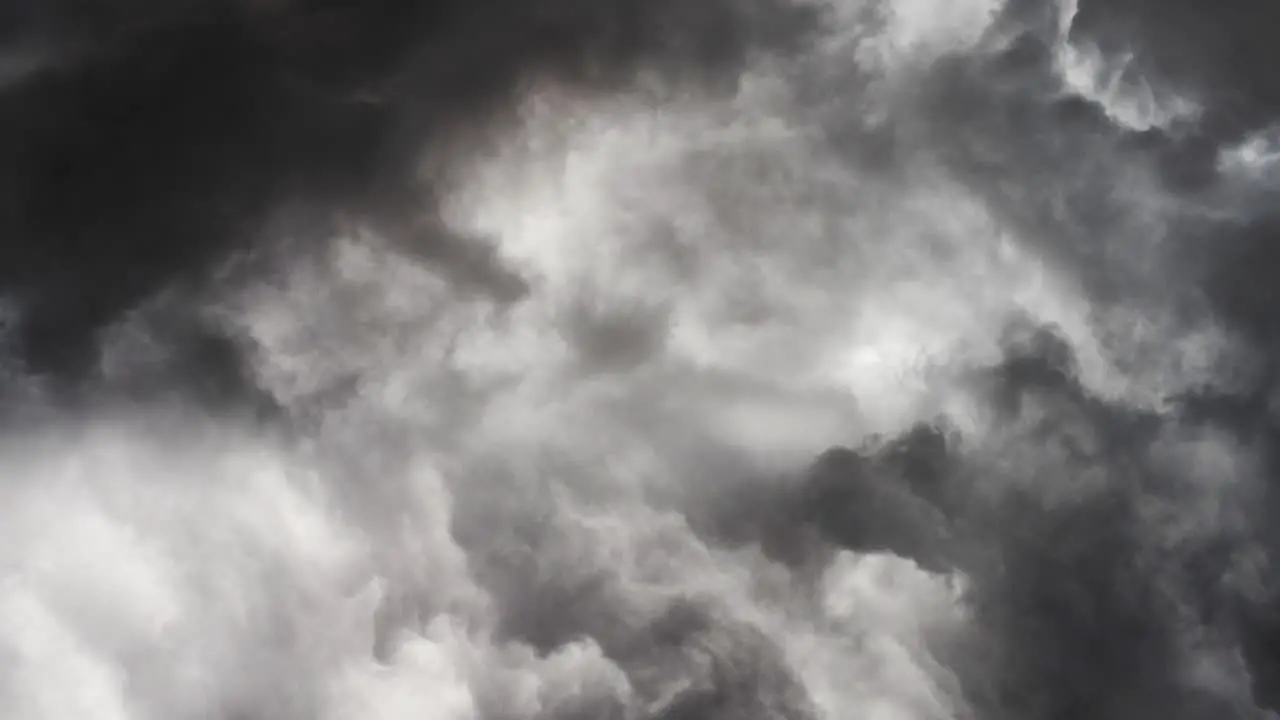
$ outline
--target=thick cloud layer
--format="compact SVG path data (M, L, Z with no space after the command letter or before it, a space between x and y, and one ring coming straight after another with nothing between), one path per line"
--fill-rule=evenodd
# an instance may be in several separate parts
M685 0L581 2L78 2L8 3L0 62L0 286L4 291L0 462L0 717L125 719L456 718L495 720L877 717L982 720L1268 717L1280 707L1280 642L1274 392L1276 341L1268 278L1277 149L1264 11L1164 3L1031 0Z

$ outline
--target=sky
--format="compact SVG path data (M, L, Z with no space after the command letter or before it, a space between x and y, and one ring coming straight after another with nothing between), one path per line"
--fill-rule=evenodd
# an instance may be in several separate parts
M420 0L5 0L0 3L0 720L837 720L1081 720L1271 718L1280 708L1280 455L1280 313L1270 276L1280 264L1280 83L1270 36L1280 5L1136 0Z

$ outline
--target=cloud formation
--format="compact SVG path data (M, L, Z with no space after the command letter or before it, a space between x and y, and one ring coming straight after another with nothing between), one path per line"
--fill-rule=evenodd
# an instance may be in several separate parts
M1274 131L1261 19L1235 9L1207 19L1188 4L967 0L940 8L915 0L504 2L11 3L0 103L4 430L0 437L0 706L14 718L444 718L497 720L883 717L921 719L1265 718L1280 702L1274 554L1274 332L1267 286Z

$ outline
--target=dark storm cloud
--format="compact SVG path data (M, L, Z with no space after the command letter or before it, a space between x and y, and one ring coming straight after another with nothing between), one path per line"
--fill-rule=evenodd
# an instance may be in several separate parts
M1280 700L1280 591L1267 564L1280 548L1268 518L1280 509L1280 435L1271 406L1278 323L1270 282L1276 219L1222 199L1233 187L1217 160L1280 113L1267 42L1270 13L1232 2L1210 11L1190 3L1082 2L1068 32L1057 3L1013 0L987 33L1006 41L942 54L915 75L882 124L873 128L857 110L880 70L849 65L838 77L796 78L796 99L843 161L893 187L920 156L976 194L1031 252L1080 283L1097 314L1128 306L1174 325L1202 320L1235 334L1243 371L1148 407L1088 385L1071 338L1035 319L1010 321L997 362L964 378L988 427L966 434L945 419L824 453L793 483L735 481L665 502L710 549L755 548L791 573L796 595L807 596L838 549L892 553L969 579L963 602L972 619L954 657L938 651L978 720L1257 717ZM548 76L606 96L645 69L709 94L732 88L752 51L777 50L806 70L806 41L824 29L822 15L770 0L416 3L148 2L7 5L49 53L0 93L0 282L26 310L17 349L32 371L76 376L90 368L128 393L159 385L210 400L235 395L247 381L243 350L197 319L199 289L230 256L276 235L324 235L350 217L420 246L411 254L446 266L452 279L514 303L528 290L521 277L431 218L432 190L416 177L419 152L451 131L503 115L522 83ZM491 488L521 488L522 468L494 468L495 480L474 469L452 499L458 507L450 532L495 608L499 637L546 655L586 637L626 676L645 708L636 712L617 696L584 694L537 717L805 718L817 715L778 639L693 597L636 609L614 569L580 565L556 519L558 494L493 499ZM1063 39L1096 43L1108 63L1132 52L1127 74L1197 103L1199 114L1145 127L1127 126L1101 101L1065 84L1060 65ZM363 479L393 477L395 458L412 453L414 433L356 415L320 455L331 473ZM597 369L634 366L609 354L652 354L667 319L568 334ZM397 542L383 521L411 502L409 488L371 482L340 487L343 509L380 541ZM386 663L397 633L441 609L430 587L402 587L380 615L375 654ZM305 714L316 701L256 700L243 713ZM362 377L345 378L315 404L359 404ZM749 464L698 462L687 474L764 474ZM141 335L98 349L105 330ZM504 718L502 703L490 696L480 715ZM1247 558L1265 559L1250 580Z
M1090 38L1111 49L1133 52L1138 59L1137 71L1159 80L1176 83L1204 101L1206 112L1203 131L1218 140L1226 141L1273 122L1280 109L1280 84L1269 70L1278 58L1272 35L1280 12L1273 4L1236 0L1209 6L1191 1L1157 2L1150 0L1124 0L1117 2L1082 0L1075 35Z
M1013 2L1005 10L1004 21L1016 39L998 54L949 58L931 81L936 89L925 92L923 112L934 119L947 161L987 194L999 212L1043 242L1044 250L1072 264L1102 302L1148 294L1153 301L1190 314L1207 302L1214 314L1260 344L1266 357L1273 353L1275 318L1268 289L1278 221L1267 205L1221 206L1224 198L1241 192L1236 178L1224 176L1222 158L1255 134L1269 130L1280 112L1274 66L1275 7L1265 3L1235 2L1209 7L1192 2L1082 2L1066 28L1054 3ZM1144 128L1126 127L1108 116L1104 104L1064 87L1055 67L1063 40L1095 46L1121 88L1147 88L1158 94L1185 98L1197 108L1190 116ZM1165 247L1155 265L1148 254L1130 250L1157 241Z
M773 2L602 3L252 2L193 2L176 4L147 2L10 4L30 36L46 38L53 55L0 94L3 252L0 281L29 311L21 342L34 370L76 374L92 363L94 333L150 293L170 283L191 281L250 242L269 213L291 203L324 224L338 210L403 226L429 202L429 188L417 187L414 172L419 148L445 127L482 121L484 111L506 103L519 82L544 72L608 89L647 65L682 77L731 78L747 52L797 42L812 25L811 13ZM457 258L444 231L421 230L425 254Z
M978 621L998 640L994 660L966 682L978 717L1250 717L1260 712L1218 688L1197 685L1187 664L1186 627L1208 644L1242 645L1258 703L1275 707L1275 601L1233 586L1231 563L1260 551L1273 558L1278 549L1267 518L1276 511L1276 425L1270 399L1275 381L1274 220L1267 211L1210 210L1233 180L1220 174L1219 157L1276 119L1272 12L1253 2L1211 7L1196 3L1083 2L1068 35L1072 42L1095 42L1116 65L1131 55L1125 76L1192 99L1202 108L1196 117L1150 128L1127 127L1108 116L1105 104L1065 87L1055 67L1060 15L1051 3L1013 2L1000 21L1015 39L999 52L947 57L924 81L910 112L919 112L947 166L986 196L996 212L1084 283L1098 309L1125 302L1168 309L1181 318L1207 314L1245 340L1237 351L1262 363L1261 374L1241 366L1228 389L1205 388L1178 399L1170 412L1150 412L1103 400L1077 382L1070 345L1046 329L1032 345L1015 344L992 378L990 401L1012 446L1002 446L1003 468L974 461L983 451L949 446L943 484L961 504L945 509L946 523L912 523L909 507L930 494L916 491L892 513L872 509L878 483L909 485L936 472L866 471L877 463L875 450L842 454L843 483L820 463L814 487L827 488L816 523L839 521L828 533L839 542L868 550L888 544L899 553L934 563L940 548L972 547L951 560L973 574ZM1172 547L1147 547L1142 516L1153 503L1195 503L1191 497L1159 497L1184 483L1158 452L1163 436L1206 429L1231 435L1254 455L1261 479L1232 527ZM1042 476L1048 484L1098 483L1101 491L1082 491L1066 504L1046 504L1043 486L985 505L978 487L1005 472ZM858 517L865 511L887 526L868 538L849 533L850 526L871 534L877 524ZM1155 242L1160 253L1128 253ZM1227 649L1217 662L1227 668L1235 655ZM956 540L937 539L941 526ZM923 446L912 452L937 455Z
M1239 2L1213 8L1192 3L1083 2L1068 29L1053 3L1012 2L995 26L1012 39L996 51L944 56L914 87L897 126L871 133L842 116L825 128L855 163L895 164L894 148L926 145L1027 241L1082 282L1099 310L1128 303L1169 312L1177 323L1207 317L1239 336L1242 362L1218 388L1206 387L1175 398L1169 411L1142 409L1097 396L1079 381L1070 343L1047 328L1014 332L1005 361L982 382L1004 443L996 466L940 428L925 426L876 447L828 452L813 468L804 499L771 497L735 506L710 535L733 543L748 538L783 560L814 551L812 526L829 542L865 551L887 549L930 566L953 565L974 578L973 602L980 627L997 641L990 657L959 669L978 718L1254 717L1260 711L1233 695L1232 683L1251 682L1257 703L1275 708L1277 674L1274 588L1243 590L1233 564L1260 552L1271 558L1280 550L1267 518L1276 512L1277 429L1272 407L1277 341L1273 280L1276 219L1268 211L1220 204L1235 181L1221 169L1220 157L1276 120L1272 10ZM1217 530L1170 545L1153 544L1144 527L1153 506L1202 503L1161 450L1173 435L1222 432L1240 444L1260 482L1232 499L1234 518ZM1058 54L1064 39L1095 44L1126 80L1194 101L1195 115L1150 127L1129 127L1110 116L1105 101L1064 85ZM1218 649L1223 684L1194 677L1197 647L1187 647L1187 637ZM1039 476L1043 482L990 499L980 489L1003 474ZM1067 503L1046 502L1045 484L1068 487L1088 481L1095 489L1070 491ZM1232 667L1235 646L1242 647L1247 669ZM1227 477L1205 477L1207 484L1230 484Z
M982 380L1009 431L997 454L947 437L943 429L921 426L902 439L858 452L846 451L818 465L812 486L819 512L810 517L839 543L862 550L888 546L895 552L935 563L940 556L975 579L971 602L979 632L994 643L956 667L978 718L1124 718L1135 714L1185 718L1257 716L1251 707L1239 705L1229 686L1197 685L1192 665L1203 647L1186 647L1187 625L1200 628L1191 634L1207 645L1251 639L1257 627L1239 623L1238 607L1246 600L1231 583L1231 562L1250 550L1266 520L1263 513L1244 511L1245 522L1166 545L1152 539L1146 527L1152 506L1196 502L1161 455L1161 440L1203 420L1159 416L1099 400L1080 388L1073 372L1071 350L1049 327L1009 347L1009 358ZM876 511L886 529L852 519L866 507L867 493L897 493L903 498ZM944 522L912 522L910 504L930 504ZM1057 502L1045 497L1046 484L1057 484L1064 498ZM1223 674L1230 677L1231 652L1219 656ZM1008 472L1006 491L989 495L982 487L1002 484ZM1250 500L1247 494L1229 500L1237 513ZM1030 485L1016 479L1028 472L1040 477ZM863 529L863 537L848 534L854 524ZM937 537L939 527L948 527L947 538ZM875 489L893 483L898 489Z

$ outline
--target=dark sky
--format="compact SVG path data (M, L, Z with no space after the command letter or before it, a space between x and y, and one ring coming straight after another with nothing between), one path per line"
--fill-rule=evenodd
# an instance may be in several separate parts
M347 222L371 226L461 283L474 281L505 303L518 304L530 286L499 258L471 252L467 233L445 227L432 178L421 175L417 162L463 129L510 116L530 83L547 80L603 100L633 89L641 69L656 75L655 104L686 96L731 97L746 69L767 56L788 69L793 101L840 163L874 170L889 188L923 159L974 194L1024 248L1073 278L1099 315L1121 306L1220 329L1241 362L1228 381L1178 388L1162 408L1141 407L1088 385L1068 332L1036 318L1006 318L1000 358L970 377L995 430L977 441L930 417L901 434L822 454L799 485L729 498L727 508L689 514L688 523L712 546L754 546L797 574L835 549L884 550L969 576L974 644L940 661L953 674L976 720L1093 720L1258 717L1280 705L1280 580L1271 565L1280 541L1271 519L1280 509L1280 432L1273 399L1280 373L1280 230L1276 178L1235 174L1222 159L1280 123L1280 4L1234 0L1081 0L1068 33L1052 0L1010 0L1000 6L982 47L943 52L915 72L883 124L864 118L880 69L856 62L824 76L811 50L839 29L831 8L779 0L477 0L468 2L5 0L0 18L0 293L19 307L12 347L21 372L72 402L95 395L179 396L196 405L284 404L250 376L247 350L200 311L202 296L219 291L233 265L251 276L256 257L291 255L296 238L333 234ZM487 570L505 634L546 653L585 633L628 669L666 648L684 649L723 634L726 668L708 690L692 692L654 719L809 717L812 711L771 642L690 603L674 603L654 626L629 635L600 620L618 599L587 587L528 587L525 570L497 562ZM1156 549L1137 531L1153 504L1191 511L1203 500L1166 453L1169 438L1200 432L1226 436L1256 463L1247 513L1222 531ZM1125 69L1120 80L1191 100L1197 114L1147 127L1125 126L1101 101L1064 87L1057 64L1065 37ZM102 371L102 334L157 297L165 298L153 331L172 351L162 366L115 384ZM1187 675L1192 640L1222 644L1246 659L1249 699ZM1101 490L1051 503L1038 488L991 499L974 488L1029 476L1099 479ZM1242 591L1228 571L1244 553L1263 556L1258 587ZM1168 350L1157 341L1129 361L1155 364ZM865 2L870 28L896 6ZM458 542L480 554L489 541L473 531ZM1135 250L1158 234L1159 253Z

